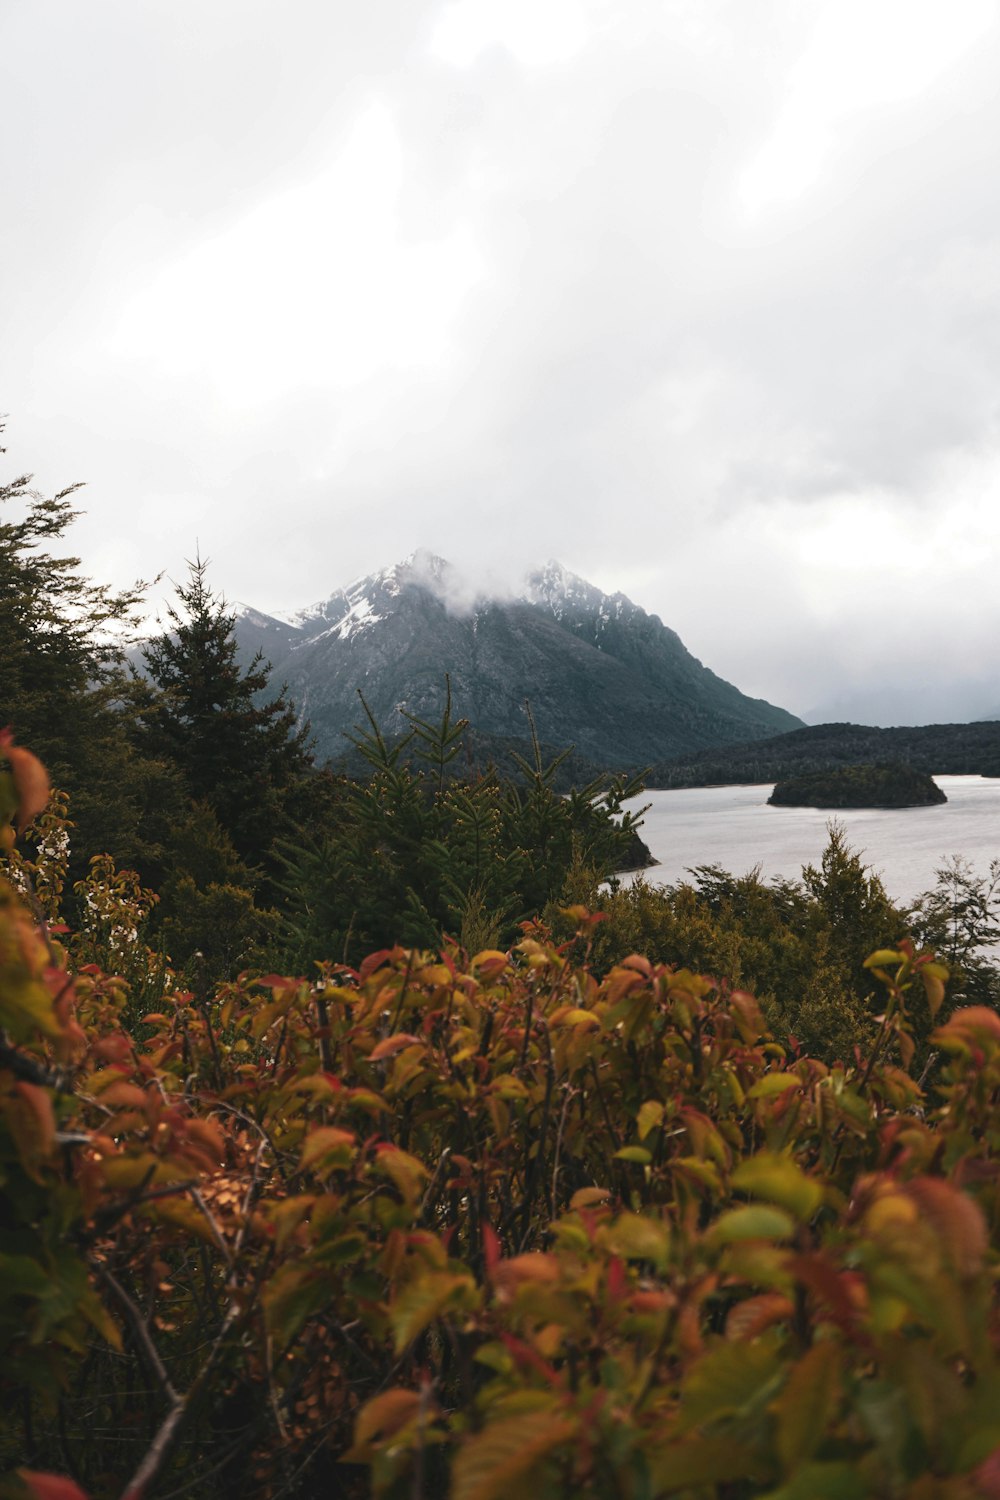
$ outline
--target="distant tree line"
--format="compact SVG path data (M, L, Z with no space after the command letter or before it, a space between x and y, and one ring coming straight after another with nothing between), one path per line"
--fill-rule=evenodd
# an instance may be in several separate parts
M847 765L896 762L928 774L1000 776L1000 720L977 723L884 728L849 724L827 724L807 727L768 739L737 745L724 746L652 765L644 777L647 787L665 789L679 787L776 782L784 777L831 771Z

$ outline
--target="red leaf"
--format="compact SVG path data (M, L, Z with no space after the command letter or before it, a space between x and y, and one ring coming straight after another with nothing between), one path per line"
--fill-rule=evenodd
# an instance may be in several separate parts
M987 1038L992 1041L1000 1041L1000 1016L990 1008L981 1006L973 1006L957 1010L945 1025L932 1034L932 1042L954 1040L969 1046L977 1044L980 1040Z
M31 823L35 816L43 811L48 801L50 786L48 775L41 761L33 753L12 743L8 730L0 742L0 750L9 763L18 799L17 829L20 834Z
M482 1234L484 1257L487 1272L491 1277L502 1256L502 1250L500 1240L490 1224L484 1223L482 1227Z
M534 1370L544 1378L552 1387L559 1386L559 1377L554 1367L543 1359L531 1346L507 1332L501 1331L500 1338L517 1365L523 1370Z
M89 1500L88 1495L72 1480L64 1477L20 1469L17 1474L24 1481L35 1500Z
M369 977L372 972L387 962L392 957L393 949L383 949L370 954L364 959L358 972L359 978L363 981Z
M842 1325L850 1325L856 1321L860 1311L856 1295L852 1295L857 1280L852 1273L841 1271L827 1259L823 1252L811 1252L789 1258L786 1262L786 1267L797 1280L804 1284L822 1306L826 1308L834 1321Z
M973 1199L949 1182L929 1177L917 1177L906 1184L905 1191L917 1204L922 1221L929 1226L942 1245L955 1270L962 1276L973 1277L982 1267L989 1245L989 1232L981 1211Z
M617 1303L624 1295L628 1285L624 1261L616 1255L610 1259L607 1270L607 1298L612 1303Z
M379 1061L394 1055L408 1046L415 1045L421 1045L421 1038L408 1033L397 1033L376 1044L369 1056L369 1061Z
M989 1455L977 1466L972 1475L975 1487L975 1493L987 1500L1000 1500L1000 1447Z

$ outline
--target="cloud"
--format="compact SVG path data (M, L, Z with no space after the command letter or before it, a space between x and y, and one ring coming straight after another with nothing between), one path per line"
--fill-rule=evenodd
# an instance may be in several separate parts
M786 0L673 0L420 3L379 0L360 8L174 3L10 6L0 19L0 125L19 147L0 166L1 372L11 460L49 487L89 478L76 545L97 577L181 570L197 539L225 593L268 607L296 606L423 546L503 580L550 556L659 613L715 671L800 711L892 679L895 693L930 717L1000 627L994 585L1000 542L989 502L1000 480L1000 202L996 193L998 22L988 0L943 9L931 0L823 0L805 9Z

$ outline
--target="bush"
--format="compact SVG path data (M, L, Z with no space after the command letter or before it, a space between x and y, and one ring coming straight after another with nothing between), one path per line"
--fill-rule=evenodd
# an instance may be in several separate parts
M71 1497L340 1495L495 1500L521 1489L544 1500L686 1497L987 1497L997 1492L1000 1327L997 1299L1000 1017L982 1006L957 1011L931 1038L944 1060L941 1082L928 1091L910 1073L914 1021L941 1016L946 970L907 942L871 954L866 965L883 992L883 1015L868 1055L836 1066L778 1045L751 995L693 971L630 954L600 979L581 961L603 924L577 907L569 947L530 923L511 952L391 949L310 983L274 974L243 978L203 996L169 991L130 1025L126 985L93 963L77 969L8 883L0 884L0 1257L0 1316L7 1494ZM0 792L12 809L19 791L6 777Z

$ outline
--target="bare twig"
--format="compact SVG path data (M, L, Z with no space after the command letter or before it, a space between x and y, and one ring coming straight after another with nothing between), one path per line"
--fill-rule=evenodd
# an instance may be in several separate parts
M249 1296L237 1299L235 1292L205 1361L188 1390L183 1396L178 1396L170 1385L174 1403L158 1429L138 1468L122 1492L121 1500L142 1500L149 1485L161 1468L185 1418L195 1405L205 1388L223 1351L228 1335L238 1322L247 1323L254 1314L261 1284L273 1257L269 1254L259 1268Z
M165 1394L174 1406L182 1401L170 1379L169 1375L150 1334L147 1322L138 1305L113 1274L106 1266L97 1266L97 1275L111 1291L123 1308L131 1329Z
M424 1195L420 1209L416 1219L416 1225L426 1222L432 1212L444 1171L451 1155L452 1147L446 1147L440 1156L433 1175Z
M567 1084L566 1086L563 1105L557 1130L554 1152L554 1161L550 1197L550 1214L555 1217L556 1209L562 1140L569 1106L579 1091Z
M190 1195L208 1224L214 1241L231 1269L233 1264L233 1258L228 1245L219 1227L218 1223L207 1204L198 1186L193 1184L189 1188Z

